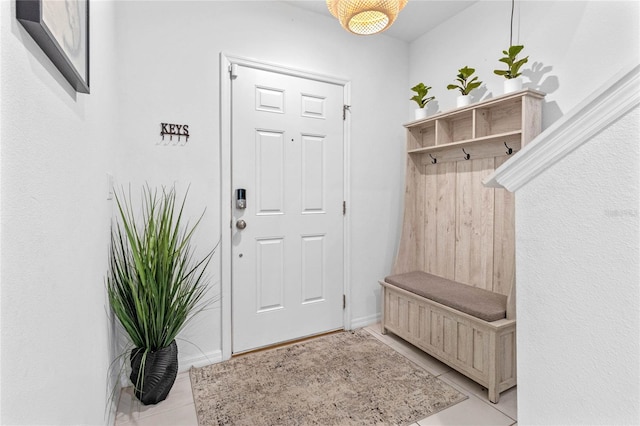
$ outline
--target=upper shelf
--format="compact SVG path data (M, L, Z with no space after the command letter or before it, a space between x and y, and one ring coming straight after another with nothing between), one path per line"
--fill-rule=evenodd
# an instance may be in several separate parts
M497 152L492 146L508 144L513 146L512 152L522 147L540 132L541 120L541 106L544 93L531 89L525 89L431 116L404 124L408 131L407 152L411 154L430 154L432 159L436 152L460 148L465 149L481 145L485 156Z
M498 96L482 101L471 104L467 106L435 114L422 119L411 121L404 124L404 127L409 128L421 127L423 125L429 125L429 123L442 118L452 118L458 115L464 115L464 114L479 108L486 108L502 104L511 100L516 100L526 96L542 99L545 97L545 93L534 89L523 89L523 90Z

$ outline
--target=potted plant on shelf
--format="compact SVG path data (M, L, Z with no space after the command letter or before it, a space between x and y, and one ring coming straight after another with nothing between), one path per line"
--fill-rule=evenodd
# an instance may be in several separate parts
M183 226L182 220L186 197L176 206L176 188L153 191L146 185L142 192L142 207L139 219L134 213L130 192L128 198L116 196L119 218L111 233L110 262L106 282L110 306L127 334L134 348L130 351L131 377L136 397L145 405L158 403L166 398L176 378L178 367L176 337L193 316L203 310L212 300L205 298L208 288L208 282L205 272L214 252L213 250L199 260L194 260L190 242L195 230L203 216L204 212L193 226Z
M457 107L465 106L471 104L471 99L469 95L471 91L479 87L483 81L479 81L477 76L475 76L469 80L469 79L474 73L476 69L466 66L458 70L458 72L456 80L459 84L449 84L446 89L452 90L457 89L460 91L461 95L457 97Z
M504 57L500 58L499 61L504 63L508 66L506 70L494 70L495 74L505 77L504 86L504 94L520 90L522 89L522 80L519 78L521 74L520 69L524 64L528 62L528 56L521 59L516 58L523 49L525 45L511 45L507 50L503 50Z
M417 93L410 99L417 103L419 108L415 109L415 120L421 119L426 117L427 113L425 108L427 104L431 101L435 99L435 96L427 97L428 92L432 87L428 87L424 85L425 84L421 82L410 89Z

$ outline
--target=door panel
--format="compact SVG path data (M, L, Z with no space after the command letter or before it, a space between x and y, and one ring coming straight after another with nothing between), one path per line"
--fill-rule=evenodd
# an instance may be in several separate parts
M325 190L324 185L326 179L324 162L325 150L324 137L308 135L303 135L301 139L302 143L302 205L304 213L324 213L324 194Z
M232 244L232 326L233 352L237 353L281 342L342 328L343 261L343 127L342 116L343 86L242 66L238 66L237 76L232 83L232 189L246 188L246 208L242 210L233 205ZM246 222L246 228L240 230L234 223L240 220Z
M255 182L258 207L258 214L266 215L273 214L283 214L284 212L284 155L284 132L264 131L258 130L256 133L256 162L255 166L256 178ZM246 167L246 165L241 164L237 167Z
M301 241L302 278L302 303L311 303L325 300L325 285L324 272L327 266L325 263L324 235L316 235L312 236L303 236Z
M258 304L256 308L258 313L278 309L284 308L284 238L275 238L273 239L258 239L256 242L256 281L257 298Z

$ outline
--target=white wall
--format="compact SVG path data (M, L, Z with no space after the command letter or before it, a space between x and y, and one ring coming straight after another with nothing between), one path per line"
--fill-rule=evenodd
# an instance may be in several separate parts
M118 2L118 90L120 101L116 181L121 184L139 186L144 180L153 184L177 182L182 188L191 183L190 205L196 212L207 206L207 213L200 230L199 247L211 247L220 237L220 215L219 56L220 52L351 80L351 202L348 209L351 222L351 313L356 325L374 321L379 312L379 279L389 273L395 253L403 189L404 133L401 123L410 119L403 107L409 92L407 86L408 44L383 35L369 38L355 37L345 32L336 21L278 2L144 2ZM180 342L181 369L205 355L211 359L219 357L221 330L220 310L205 312L182 336L199 347ZM185 145L159 144L160 122L188 123L191 136ZM217 256L213 269L217 283L214 292L220 291L220 262ZM222 176L222 185L229 185L228 176Z
M525 424L638 424L640 420L640 340L639 284L640 280L640 107L635 109L521 189L517 191L516 242L518 249L518 421Z
M638 423L638 154L638 128L629 126L637 117L637 112L618 123L609 136L599 136L572 157L553 167L553 172L517 192L518 307L518 421L523 424ZM629 1L545 1L537 2L515 2L514 43L524 44L530 62L525 67L525 85L548 93L543 108L543 129L549 126L613 76L626 64L637 64L640 60L639 3ZM457 69L465 65L473 66L485 84L476 94L476 100L502 94L502 78L492 73L502 65L497 60L509 41L510 1L480 1L412 43L410 47L410 83L421 81L432 86L442 111L454 108L457 92L447 90L446 85L454 80ZM532 282L522 282L523 268L528 268ZM573 185L584 180L585 185L574 194ZM604 254L596 255L594 251L599 244L604 248Z
M522 53L529 56L529 62L523 66L523 85L547 93L543 107L543 128L547 127L575 106L596 88L602 85L625 65L638 63L640 59L639 3L634 1L516 1L514 20L514 44L523 44L525 48ZM421 81L433 87L431 93L436 95L438 104L429 107L438 106L442 112L454 108L458 90L446 90L446 85L454 82L458 69L466 65L476 68L476 75L485 83L471 94L475 101L503 94L503 78L494 74L493 69L502 69L504 65L498 60L509 43L510 1L479 1L412 43L410 47L410 60L409 79L412 84Z
M101 18L91 20L91 95L76 95L45 55L15 19L15 1L0 1L1 17L1 108L2 120L1 143L1 187L2 203L1 268L2 298L1 302L2 402L1 424L101 424L105 422L108 380L107 368L111 359L104 281L107 259L111 205L107 200L107 171L113 167L113 149L117 129L114 69L114 12L112 3L92 2L92 14Z

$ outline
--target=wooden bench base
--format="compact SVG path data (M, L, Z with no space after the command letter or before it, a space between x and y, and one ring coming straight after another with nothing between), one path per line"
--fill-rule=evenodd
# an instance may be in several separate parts
M498 402L500 393L516 385L516 321L507 319L490 322L485 321L391 285L381 280L382 290L382 333L389 331L412 344L488 389L488 399L494 403Z

